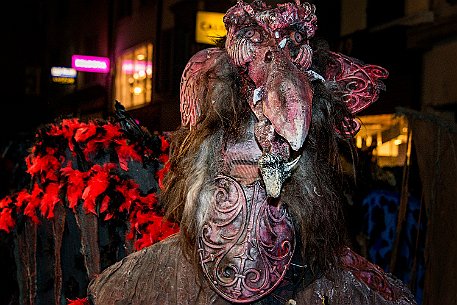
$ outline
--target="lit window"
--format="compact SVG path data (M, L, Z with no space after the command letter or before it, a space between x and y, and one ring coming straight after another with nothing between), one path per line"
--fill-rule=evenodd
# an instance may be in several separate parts
M152 97L152 44L149 43L138 46L123 53L116 61L115 94L115 98L127 109L137 108L145 105L151 101Z
M382 167L387 166L403 166L406 158L410 155L410 145L408 145L408 126L406 118L392 114L383 114L381 115L371 115L358 117L362 124L359 132L356 136L355 143L358 148L363 150L372 149L373 155L376 159L378 165Z

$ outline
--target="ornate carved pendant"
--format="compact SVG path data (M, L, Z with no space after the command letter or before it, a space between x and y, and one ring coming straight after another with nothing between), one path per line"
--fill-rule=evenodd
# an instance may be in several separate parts
M283 205L272 205L268 203L266 193L259 180L248 186L243 186L231 177L223 176L218 176L215 181L215 190L212 201L212 207L198 239L200 262L205 275L215 290L223 297L231 302L242 303L252 302L264 296L270 292L280 283L286 272L292 258L295 247L295 240L293 222Z

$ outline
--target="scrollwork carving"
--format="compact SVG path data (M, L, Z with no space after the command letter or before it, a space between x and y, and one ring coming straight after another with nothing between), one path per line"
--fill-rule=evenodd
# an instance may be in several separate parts
M268 204L265 190L259 181L249 186L242 186L232 178L225 176L218 176L215 181L216 189L213 196L212 208L198 238L200 261L204 273L215 290L226 299L233 302L250 302L258 299L265 295L275 288L284 276L292 257L295 245L294 229L292 221L283 205L276 206Z

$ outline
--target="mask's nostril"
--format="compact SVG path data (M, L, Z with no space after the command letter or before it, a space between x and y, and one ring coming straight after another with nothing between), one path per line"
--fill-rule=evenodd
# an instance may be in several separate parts
M267 63L270 63L272 60L273 55L271 51L267 51L265 55L264 61Z

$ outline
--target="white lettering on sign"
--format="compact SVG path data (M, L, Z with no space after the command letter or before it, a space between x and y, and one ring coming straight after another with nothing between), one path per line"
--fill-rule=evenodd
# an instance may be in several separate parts
M75 66L81 68L100 69L107 69L107 63L102 61L93 60L83 59L76 59L75 62Z

